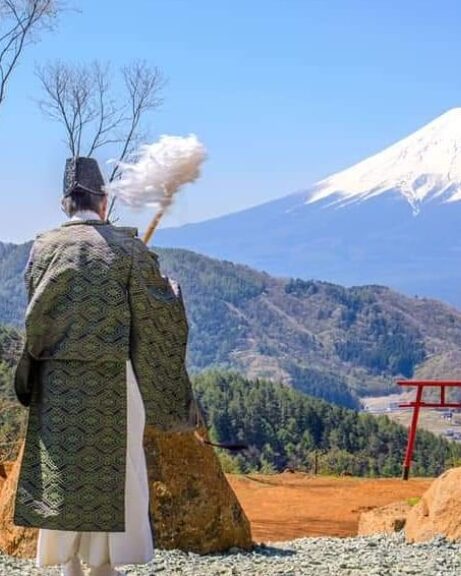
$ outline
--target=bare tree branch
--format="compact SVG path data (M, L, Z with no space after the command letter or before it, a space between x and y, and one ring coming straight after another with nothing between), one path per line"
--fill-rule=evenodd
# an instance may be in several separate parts
M141 120L146 113L154 110L162 104L163 100L160 95L166 83L166 81L161 71L156 67L150 67L145 61L136 61L122 69L125 87L129 97L130 106L129 127L126 133L125 141L113 170L109 178L109 183L119 176L119 166L127 157L133 153L138 144L139 132L139 127ZM115 196L111 200L108 212L108 220L113 212L115 204Z
M58 61L56 64L37 69L37 74L45 92L46 98L40 101L39 104L43 112L53 119L62 122L65 128L66 136L66 141L73 157L76 155L76 143L75 132L76 114L72 107L73 102L70 101L71 94L71 90L70 86L71 82L70 73L67 67Z
M65 7L63 0L0 0L0 106L6 98L6 92L13 73L19 63L22 54L27 45L37 39L39 32L47 28L51 28L55 25L58 15Z
M160 95L166 83L164 76L158 68L149 66L145 61L136 61L131 64L122 68L122 73L129 100L130 111L129 120L129 127L126 133L125 141L118 158L118 162L115 166L108 181L112 181L117 177L119 170L118 163L123 161L133 150L133 145L135 141L140 122L145 113L154 110L162 104L163 100Z
M93 66L94 72L94 80L96 92L96 114L97 120L95 133L88 152L89 157L95 150L108 144L120 143L123 139L114 135L117 128L125 123L124 106L118 105L111 94L110 73L109 65L103 68L97 61Z
M98 149L110 144L120 144L120 151L117 155L117 160L121 161L131 153L138 142L141 131L141 122L148 112L155 110L162 102L160 93L166 83L157 67L152 67L143 62L136 62L121 69L124 92L117 95L113 83L113 76L109 64L103 65L96 61L89 65L80 66L64 64L60 61L37 68L37 75L42 85L44 96L38 103L43 112L49 117L63 124L66 132L66 141L72 155L79 155L82 149L88 157ZM118 169L114 168L110 181L115 177Z
M38 103L43 112L50 118L63 124L65 131L65 140L72 156L79 156L81 151L85 149L85 155L90 156L97 150L108 145L120 145L115 164L108 181L113 181L119 175L119 163L130 157L139 144L142 137L146 137L144 120L148 114L158 108L162 102L161 93L165 85L165 80L159 69L142 61L136 61L120 69L123 89L118 95L114 89L113 78L109 65L103 65L98 62L82 66L64 64L60 62L51 63L37 69L37 75L42 85L44 96ZM114 199L112 199L109 214L113 212Z

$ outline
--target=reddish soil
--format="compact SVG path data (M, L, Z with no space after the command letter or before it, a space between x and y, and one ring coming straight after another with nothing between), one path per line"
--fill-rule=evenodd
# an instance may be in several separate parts
M357 536L358 523L361 512L411 497L419 497L425 492L433 479L412 479L405 481L398 479L377 479L314 477L301 473L285 473L274 475L253 474L247 475L225 474L250 521L253 540L259 542L280 541L309 536Z

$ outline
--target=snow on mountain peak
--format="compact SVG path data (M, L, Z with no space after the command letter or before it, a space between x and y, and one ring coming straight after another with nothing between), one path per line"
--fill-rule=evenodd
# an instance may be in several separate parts
M461 200L461 108L453 108L414 133L387 148L383 151L345 170L335 174L317 183L306 200L307 205L322 200L331 199L331 205L343 205L350 202L361 201L391 191L398 191L405 197L416 214L422 202L436 198L444 202L452 202Z

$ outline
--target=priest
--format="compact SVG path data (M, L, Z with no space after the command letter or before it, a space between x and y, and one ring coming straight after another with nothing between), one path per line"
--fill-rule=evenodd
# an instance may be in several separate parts
M66 161L62 207L69 218L61 227L38 235L33 245L25 276L28 294L25 347L15 375L15 389L19 401L29 408L28 424L15 502L14 521L16 525L40 528L36 561L39 567L61 564L63 576L83 576L81 561L89 565L91 576L107 576L118 574L114 566L149 562L153 557L153 536L149 508L149 492L143 444L143 425L148 424L166 432L193 432L197 442L204 442L199 433L201 414L193 395L185 364L188 327L180 291L161 275L157 258L138 237L135 229L117 227L106 221L107 199L102 175L95 159L80 157Z

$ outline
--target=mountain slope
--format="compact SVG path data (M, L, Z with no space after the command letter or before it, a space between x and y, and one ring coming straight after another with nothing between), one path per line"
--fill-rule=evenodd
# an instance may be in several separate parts
M26 300L22 277L31 247L31 243L18 245L12 244L4 244L0 242L0 321L6 324L17 324L24 312Z
M318 183L308 197L308 204L329 198L334 202L342 204L353 201L361 201L396 190L407 200L415 213L419 212L422 203L436 199L445 202L455 202L461 200L461 165L459 161L461 153L461 108L454 108L406 138L356 165Z
M388 392L399 375L413 376L461 377L461 312L435 301L409 298L381 286L366 286L347 289L330 283L276 278L240 265L220 261L182 250L159 250L163 270L180 282L186 302L190 326L189 367L194 372L214 366L236 369L249 377L263 377L281 381L306 393L348 406L356 406L356 396ZM22 273L15 276L0 257L0 266L17 294L22 291ZM16 308L15 321L20 324L24 309ZM24 266L28 250L16 248L16 254L22 254ZM0 316L0 323L12 317L9 309L7 318ZM21 267L16 260L13 268Z
M406 293L434 297L461 306L461 238L459 231L461 212L461 109L454 109L412 135L384 151L301 192L243 211L200 223L160 230L155 237L157 245L189 249L215 257L243 263L278 276L295 276L307 279L315 278L347 285L366 284L382 284Z

